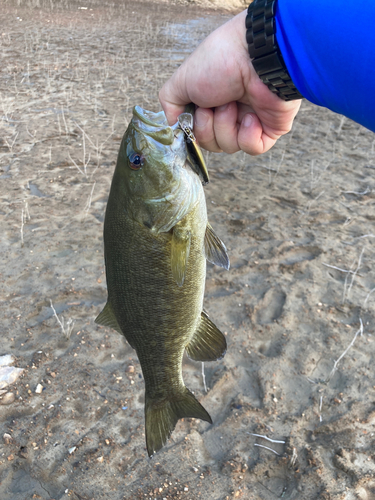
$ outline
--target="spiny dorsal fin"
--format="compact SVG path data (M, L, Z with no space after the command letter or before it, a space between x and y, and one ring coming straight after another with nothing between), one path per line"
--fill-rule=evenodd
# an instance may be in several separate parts
M177 421L182 418L198 418L212 424L211 417L201 404L197 400L193 394L184 386L182 393L175 395L171 395L167 398L162 400L155 400L150 398L146 391L145 404L145 416L146 438L146 443L148 454L150 458L164 446L176 425Z
M191 238L191 234L188 229L183 227L176 224L173 229L172 241L171 246L171 262L172 274L174 279L179 286L183 285L185 277L190 250Z
M210 224L208 222L205 234L204 242L206 259L210 262L214 264L224 268L228 270L230 266L229 257L228 257L226 248L224 244L218 237L213 230Z
M201 322L193 338L186 348L187 353L190 358L197 361L213 361L222 358L225 354L227 347L226 340L223 334L209 318L206 313L202 312L201 315Z
M117 331L118 333L123 334L123 333L117 321L113 311L112 307L108 301L105 306L101 312L97 317L95 320L96 323L103 326L109 327Z

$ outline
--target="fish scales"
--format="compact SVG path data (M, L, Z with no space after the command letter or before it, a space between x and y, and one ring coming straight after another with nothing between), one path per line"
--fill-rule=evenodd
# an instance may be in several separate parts
M176 284L170 271L171 263L171 233L162 233L156 236L145 227L127 217L121 204L112 207L109 203L105 223L106 261L108 296L113 308L118 312L116 316L121 329L131 345L135 347L141 364L147 390L150 396L166 384L173 388L176 383L175 378L178 373L178 383L182 385L181 360L186 347L197 328L203 305L204 284L206 267L203 251L206 221L197 219L198 212L205 209L204 197L192 212L185 218L196 229L191 243L190 254L184 283L181 287ZM145 298L145 289L150 299ZM117 190L118 185L113 183Z
M140 361L145 383L145 414L147 451L150 457L163 447L180 418L193 417L212 423L209 414L185 386L182 375L182 359L185 349L191 358L200 361L213 361L225 355L226 339L203 310L203 301L206 266L206 260L229 269L229 260L224 245L208 224L205 198L199 175L200 170L204 179L209 179L205 164L191 165L183 130L177 125L170 128L163 113L152 113L135 106L132 119L122 141L107 206L104 227L104 244L108 298L106 306L96 319L97 323L113 328L124 336L135 350ZM198 163L204 162L203 156L198 154Z

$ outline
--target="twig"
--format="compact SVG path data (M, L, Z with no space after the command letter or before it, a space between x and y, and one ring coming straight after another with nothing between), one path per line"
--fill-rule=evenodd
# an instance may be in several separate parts
M257 437L263 438L264 439L270 442L275 443L285 444L285 441L278 440L274 440L264 435L261 435L253 433L247 432L247 434Z
M339 126L337 130L337 135L339 136L341 132L343 126L346 119L346 117L344 116L342 116Z
M319 195L309 202L307 206L307 213L306 215L308 216L310 212L312 204L318 200L324 193L326 191L322 191Z
M260 444L254 443L254 446L257 446L268 450L279 456L282 456L274 450L266 446Z
M66 121L63 107L62 106L61 110L64 124L65 128L66 135L68 135L68 133L69 129L68 129Z
M7 145L9 150L12 152L13 147L17 138L19 134L19 132L17 132L13 141L11 145L8 142L7 138L5 137L4 139Z
M343 194L350 194L359 195L363 195L367 194L371 192L371 190L368 186L365 191L361 192L351 191L342 191Z
M82 175L85 175L85 173L84 173L73 159L70 154L70 151L69 154L68 152L69 156L70 159Z
M375 238L375 234L365 234L367 235L363 235L358 237L353 238L354 240L359 239L367 238L367 237L371 238Z
M337 369L338 365L342 358L346 355L349 350L354 344L356 339L359 334L362 336L363 334L363 323L361 317L360 320L360 327L356 333L355 333L354 337L349 345L341 355L335 362L333 368L328 376L324 382L329 383Z
M86 217L90 209L92 201L92 198L94 190L96 184L96 180L93 184L90 195L89 196L84 210L85 212L85 217Z
M321 264L323 265L330 268L346 273L350 273L354 274L354 271L350 270L341 269L341 268L331 265L324 263Z
M24 245L24 237L23 233L24 221L24 209L22 209L21 216L21 226L20 230L21 238L21 247L25 246Z
M319 411L319 418L320 422L322 422L322 418L321 414L322 408L322 403L323 397L321 394L320 398Z
M359 257L357 266L354 272L353 271L352 279L346 294L345 293L345 288L344 290L344 294L343 299L344 303L345 301L349 296L350 292L354 282L355 277L357 274L359 269L360 269L362 257L364 252L365 247L364 247L361 252L360 257Z
M71 335L74 326L74 322L70 317L68 320L66 324L66 328L64 325L64 320L63 316L61 321L57 314L52 302L52 300L50 300L50 305L53 311L53 313L61 328L63 333L67 339L69 339Z
M364 306L365 306L370 296L375 290L375 288L373 288L367 295L367 296L364 302Z
M204 367L204 362L202 362L202 378L205 392L207 393L207 389L205 376Z

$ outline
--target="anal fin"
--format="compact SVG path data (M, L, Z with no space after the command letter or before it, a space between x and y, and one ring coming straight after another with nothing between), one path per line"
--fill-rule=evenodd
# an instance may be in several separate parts
M209 318L205 312L201 312L201 322L194 336L186 348L187 353L190 358L197 361L213 361L222 358L225 354L227 347L225 336L223 334Z
M228 270L230 266L229 258L227 252L225 245L215 233L212 228L208 222L205 234L204 243L206 259L212 263Z
M109 327L117 331L118 333L123 334L123 333L119 325L115 316L111 305L108 301L105 306L99 315L96 317L95 322L96 323L103 326Z

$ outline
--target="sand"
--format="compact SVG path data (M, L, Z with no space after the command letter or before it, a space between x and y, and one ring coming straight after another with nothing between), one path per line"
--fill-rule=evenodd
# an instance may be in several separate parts
M1 500L202 499L295 499L366 500L375 499L375 382L374 378L375 234L375 135L347 119L305 102L292 130L271 152L256 158L244 155L206 154L211 180L206 192L210 223L228 247L232 266L228 272L208 264L205 307L213 320L227 334L228 352L223 360L204 364L204 379L201 364L185 358L183 368L185 382L211 414L214 425L190 419L179 422L167 446L150 461L146 454L144 432L144 382L135 352L116 332L93 323L106 300L102 239L103 216L119 144L135 104L155 111L160 109L156 95L163 82L206 34L229 18L227 14L178 5L94 1L86 2L3 1L0 13L0 108L1 281L1 355L15 356L14 367L25 369L19 379L0 391L0 496Z

